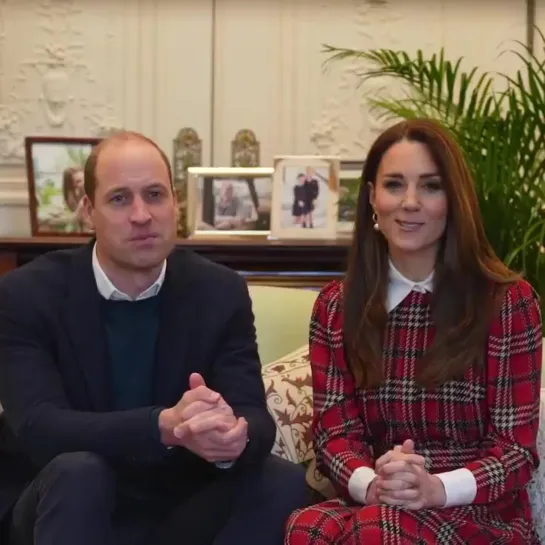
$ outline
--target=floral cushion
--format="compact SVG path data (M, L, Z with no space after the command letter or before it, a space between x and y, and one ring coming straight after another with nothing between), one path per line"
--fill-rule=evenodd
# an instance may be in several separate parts
M275 421L277 430L275 443L272 452L283 458L298 463L311 460L314 456L311 433L312 411L312 384L308 345L300 348L276 361L263 365L262 372L266 393L268 408Z

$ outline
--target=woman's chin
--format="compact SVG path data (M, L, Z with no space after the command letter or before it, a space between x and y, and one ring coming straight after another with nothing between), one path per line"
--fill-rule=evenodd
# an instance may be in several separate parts
M389 243L390 253L397 254L408 254L415 258L418 254L429 255L430 250L435 250L438 244L437 242L433 242L418 240L396 240Z

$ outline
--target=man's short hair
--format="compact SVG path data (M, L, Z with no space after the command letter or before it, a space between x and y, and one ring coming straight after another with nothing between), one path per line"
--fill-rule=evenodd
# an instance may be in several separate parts
M84 187L85 193L91 202L94 203L97 183L96 172L99 156L104 149L111 145L132 141L136 141L146 143L155 148L159 153L167 168L172 190L174 190L172 171L169 159L161 149L154 141L140 133L132 131L127 131L123 130L115 133L107 138L100 141L92 150L86 161L84 169Z

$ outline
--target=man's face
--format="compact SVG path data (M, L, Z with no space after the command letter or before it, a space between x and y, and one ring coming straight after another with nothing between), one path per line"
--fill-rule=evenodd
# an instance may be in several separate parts
M86 197L85 207L90 221L94 228L99 251L106 259L125 269L144 271L159 266L171 251L175 243L177 230L177 207L167 167L158 151L148 143L136 140L113 142L102 150L98 159L96 170L96 186L94 204Z

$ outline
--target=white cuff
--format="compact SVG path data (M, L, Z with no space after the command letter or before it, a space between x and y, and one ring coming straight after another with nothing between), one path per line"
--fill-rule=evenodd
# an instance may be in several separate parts
M364 505L366 502L366 497L368 488L370 484L376 476L376 474L374 470L368 467L359 467L354 471L349 480L348 485L348 490L350 495L353 500Z
M220 462L216 462L215 464L217 468L222 469L227 469L231 468L234 464L234 461L222 461Z
M466 468L462 468L448 472L440 473L435 475L442 481L444 486L446 495L446 504L442 507L448 507L468 505L474 501L477 493L477 485L476 480L472 472Z

